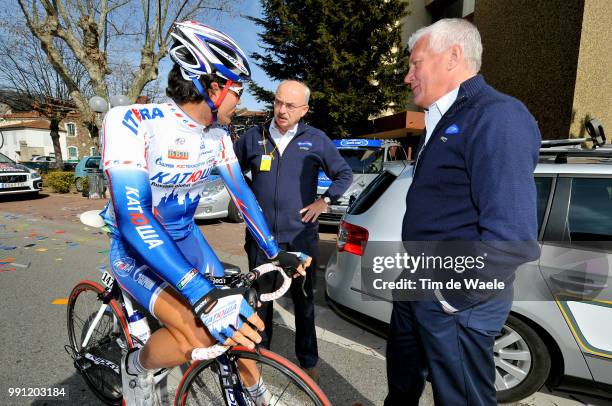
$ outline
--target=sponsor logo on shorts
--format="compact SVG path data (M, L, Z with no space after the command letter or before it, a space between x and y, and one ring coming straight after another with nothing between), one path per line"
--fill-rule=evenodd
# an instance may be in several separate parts
M121 277L125 277L129 275L133 270L135 266L135 259L128 257L123 257L114 260L113 265L113 269L116 274Z
M150 269L148 266L144 265L139 268L133 273L132 278L135 282L144 287L151 292L155 286L155 281L144 274L146 270Z

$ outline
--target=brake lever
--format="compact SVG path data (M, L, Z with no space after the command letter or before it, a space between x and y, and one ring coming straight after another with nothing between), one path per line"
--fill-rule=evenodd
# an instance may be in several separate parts
M256 291L254 288L250 288L245 292L244 296L247 302L253 309L257 309L258 300L258 296Z

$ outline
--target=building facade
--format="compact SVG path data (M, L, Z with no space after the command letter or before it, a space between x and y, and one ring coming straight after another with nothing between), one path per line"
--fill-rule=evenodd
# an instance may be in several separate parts
M0 130L4 141L0 152L19 162L26 162L37 156L56 156L50 134L50 121L35 111L14 113L8 112L0 117ZM88 155L97 155L98 151L95 140L91 137L89 132L81 121L78 113L70 113L59 125L60 145L63 161L77 161Z
M465 18L473 22L479 29L483 44L483 60L481 71L488 82L500 91L515 97L525 103L538 122L543 138L554 139L585 136L584 122L592 118L600 119L604 127L612 125L612 76L609 72L612 64L612 0L557 0L541 1L519 0L508 1L490 0L410 0L411 14L403 20L403 37L406 42L413 32L442 18L451 17Z

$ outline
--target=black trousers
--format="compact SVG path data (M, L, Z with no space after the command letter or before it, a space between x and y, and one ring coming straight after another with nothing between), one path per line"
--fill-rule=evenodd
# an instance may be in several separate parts
M302 368L312 368L318 363L318 353L314 314L314 302L313 287L315 283L316 271L316 257L318 246L318 237L314 236L310 238L302 238L293 243L279 243L279 247L286 251L297 251L302 252L312 257L312 263L307 269L306 279L302 278L294 279L290 289L290 293L294 304L295 324L296 328L295 347L296 356ZM257 310L259 317L265 322L265 330L262 334L262 345L269 349L273 334L273 302L266 302ZM250 270L268 261L267 257L247 232L245 247L248 257ZM271 275L266 275L257 281L255 286L260 293L271 292L280 286L281 278L275 273Z
M496 334L500 331L509 313L512 302L511 298L501 298L479 303L472 308L450 315L444 312L440 304L434 301L394 302L389 336L387 344L387 372L389 391L384 406L418 406L420 397L424 388L426 379L431 381L435 404L447 406L472 405L496 406L495 373L493 354L493 347Z

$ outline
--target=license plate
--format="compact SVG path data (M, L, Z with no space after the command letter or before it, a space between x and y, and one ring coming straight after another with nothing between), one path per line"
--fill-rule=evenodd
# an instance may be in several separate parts
M108 288L112 288L114 282L114 278L113 277L109 272L105 271L102 276L102 281Z
M28 186L28 183L26 182L22 182L18 183L0 183L0 188L8 188L21 187Z

